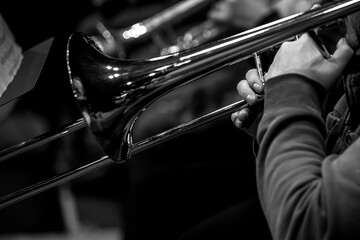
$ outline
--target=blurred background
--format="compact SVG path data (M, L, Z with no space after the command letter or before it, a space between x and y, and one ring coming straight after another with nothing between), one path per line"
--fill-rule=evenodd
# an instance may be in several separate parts
M235 128L230 120L230 116L226 116L157 146L134 155L128 162L121 164L116 163L34 196L0 210L0 239L112 239L116 240L165 239L177 239L202 222L222 212L257 198L254 166L253 141L247 134ZM216 0L202 1L179 14L174 14L174 7L184 3L181 9L196 1L162 0L93 0L31 1L1 0L0 12L10 28L17 42L24 51L52 37L54 41L35 88L14 101L0 108L3 115L0 124L0 147L4 149L72 122L82 117L73 97L66 66L66 46L69 36L76 31L84 32L92 36L107 55L122 59L145 59L169 54L198 46L229 36L273 19L269 1L250 1L255 6L250 6L238 0L239 4L248 15L239 20ZM134 129L134 142L141 140L218 109L238 100L236 85L254 65L252 58L210 74L171 92L154 103L142 114ZM0 192L3 196L48 178L99 159L104 154L86 128L0 163ZM134 37L139 32L130 32L130 40L118 36L140 21L154 28L144 36ZM118 39L105 38L108 29ZM166 21L157 27L159 20L166 17Z

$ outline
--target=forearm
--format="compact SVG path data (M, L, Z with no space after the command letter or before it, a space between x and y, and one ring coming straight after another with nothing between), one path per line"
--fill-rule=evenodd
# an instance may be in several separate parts
M326 236L334 235L338 229L346 226L336 223L347 207L346 202L360 202L360 197L356 195L344 195L347 201L338 198L337 193L341 190L347 189L350 185L343 182L348 176L343 173L343 166L334 164L338 160L333 157L326 157L324 149L325 128L321 115L321 97L318 97L321 90L309 81L294 75L289 75L277 79L273 79L267 82L265 98L264 115L260 123L258 133L258 139L260 146L257 162L257 170L259 194L272 232L275 239L322 239Z

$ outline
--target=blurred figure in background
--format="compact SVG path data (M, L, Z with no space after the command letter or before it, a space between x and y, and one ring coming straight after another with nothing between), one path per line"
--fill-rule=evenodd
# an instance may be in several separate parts
M238 30L244 30L252 28L261 24L272 13L272 9L271 0L256 0L252 1L234 0L221 0L216 2L213 7L209 10L208 14L208 18L220 23L226 24L226 25L234 27Z
M294 14L310 9L314 4L322 2L319 0L301 0L297 1L291 0L256 0L252 1L236 0L219 0L208 13L208 17L215 21L224 23L235 27L244 30L252 28L267 22L269 17L273 16L272 20L285 17Z

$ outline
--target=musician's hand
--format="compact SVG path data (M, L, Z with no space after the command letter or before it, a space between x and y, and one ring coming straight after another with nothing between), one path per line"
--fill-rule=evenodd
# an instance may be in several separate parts
M269 0L219 0L208 13L208 18L221 23L229 24L235 27L246 29L252 28L256 26L271 10Z
M280 75L292 73L303 75L317 82L323 86L328 91L331 87L340 76L343 70L353 54L353 51L345 38L340 39L336 49L332 56L328 59L324 58L313 41L308 34L303 34L300 39L292 42L284 42L276 55L266 75L266 80Z
M248 71L246 75L246 79L240 81L237 86L237 90L241 98L242 99L243 99L251 105L254 105L258 100L257 94L261 94L263 91L263 84L260 78L256 69L252 69ZM231 115L231 119L234 124L237 128L242 128L244 123L247 121L250 116L250 112L249 108L244 108L239 111L234 113Z

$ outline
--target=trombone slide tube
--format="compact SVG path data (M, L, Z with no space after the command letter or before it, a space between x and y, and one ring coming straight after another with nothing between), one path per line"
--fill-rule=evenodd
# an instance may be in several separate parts
M47 190L65 183L96 170L114 163L112 159L107 156L103 156L103 157L91 163L86 165L54 177L32 185L0 198L0 209L4 208L18 202ZM247 103L243 100L237 102L189 122L178 126L162 133L134 144L133 154L136 154L140 152L169 140L169 137L176 137L202 125L212 121L228 115L236 109L239 109L246 106Z
M91 163L86 165L54 177L32 185L7 195L0 198L0 209L4 208L13 204L40 193L70 181L84 175L113 163L112 160L105 156Z
M58 130L51 131L28 140L12 146L8 148L4 149L0 151L0 163L10 158L18 155L33 149L47 143L65 136L69 134L82 128L86 127L86 123L85 123L84 119L78 119L78 120L72 123L66 125L62 127Z

